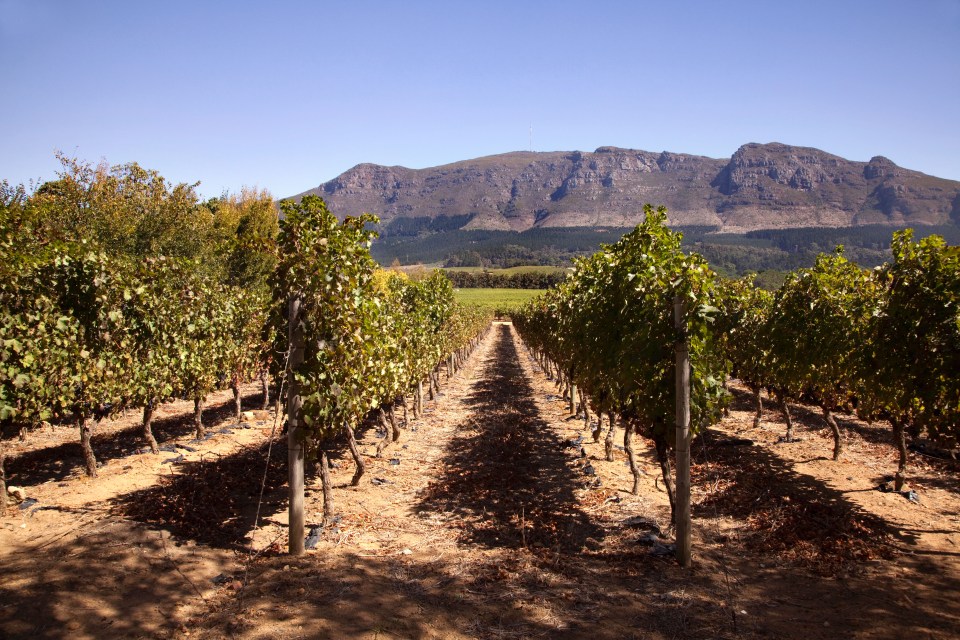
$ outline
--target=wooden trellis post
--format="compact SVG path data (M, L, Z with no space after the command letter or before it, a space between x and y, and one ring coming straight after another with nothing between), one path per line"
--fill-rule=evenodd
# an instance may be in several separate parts
M676 347L676 510L676 555L679 565L686 568L691 566L691 504L690 457L690 375L689 342L686 324L686 306L683 299L679 296L674 299L674 318L678 336Z
M304 482L304 443L300 433L299 426L302 404L299 385L294 374L304 359L304 341L303 328L300 315L302 302L299 296L290 296L288 307L288 334L290 353L287 373L288 385L287 412L288 436L288 465L290 494L289 499L289 554L300 555L305 551Z
M569 406L569 410L571 414L576 415L577 411L577 386L571 379L569 386L570 398Z

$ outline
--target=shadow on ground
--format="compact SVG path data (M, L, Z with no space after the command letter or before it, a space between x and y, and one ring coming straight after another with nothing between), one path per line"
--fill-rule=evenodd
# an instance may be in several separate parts
M725 440L709 429L700 435L692 448L693 482L705 495L695 506L695 517L732 517L746 522L744 544L757 551L771 553L783 559L794 561L828 575L876 558L890 558L895 555L894 542L909 543L899 531L879 517L865 511L840 492L809 476L795 471L792 464L763 448L755 446L716 446Z
M259 564L243 594L226 601L213 618L205 620L206 632L199 634L203 639L229 635L242 638L263 637L263 615L271 619L270 634L301 633L308 637L449 639L558 638L586 640L662 640L677 638L736 638L725 631L721 605L696 595L665 597L633 591L647 581L608 579L601 591L596 585L560 578L531 563L527 554L512 553L481 559L468 559L419 557L372 559L350 554L303 559L269 558Z
M120 496L113 501L113 509L116 514L156 528L162 528L181 540L192 540L218 548L239 549L244 547L246 537L254 528L261 489L264 485L264 501L260 511L261 518L285 508L287 496L287 447L285 438L278 438L271 447L269 439L257 446L249 446L227 456L204 456L198 461L181 464L177 473L160 477L157 484ZM263 486L265 469L266 482Z
M861 508L845 494L806 474L796 472L791 463L758 446L714 446L718 435L708 429L692 448L694 493L702 496L694 506L694 517L704 523L717 519L731 518L742 523L734 539L725 535L718 542L727 547L724 553L759 554L760 567L771 567L768 572L748 566L751 581L769 582L766 588L774 597L781 591L798 593L805 602L829 602L829 609L845 617L843 631L890 629L890 636L883 633L867 637L897 637L893 630L926 629L943 633L955 627L960 617L960 607L950 595L960 588L955 562L943 562L939 553L926 552L916 546L921 531L900 528ZM922 591L908 581L873 576L878 572L899 566L909 566L925 578ZM792 602L786 607L773 607L765 616L788 628L790 619L778 620L779 616L799 615ZM815 581L814 577L786 568L792 565L832 579ZM843 604L832 602L827 592L835 586L842 592ZM815 598L810 589L823 588L824 594Z
M879 424L867 425L857 421L847 414L841 412L834 415L845 435L849 433L855 433L863 440L872 444L893 446L892 433L890 429ZM819 408L791 401L789 404L795 430L812 432L822 436L828 443L832 441L832 436ZM756 409L756 402L754 394L745 388L733 386L728 389L731 394L730 409L754 413ZM784 421L779 403L774 398L764 393L763 402L764 421Z
M889 470L876 478L877 484L891 478L895 472L897 454L890 425L884 421L868 424L849 414L837 413L835 417L840 428L845 447L857 441L876 447L879 456L885 450L890 460ZM957 475L960 470L960 462L944 457L925 454L922 449L911 443L909 447L907 475L908 482L919 481L924 484L960 494L960 482ZM790 408L793 419L795 436L808 437L814 436L823 441L822 459L829 459L832 454L832 435L819 408L792 402ZM733 387L729 390L732 395L731 409L753 411L755 407L753 395L745 389ZM783 421L779 405L765 399L764 406L765 422Z
M7 474L12 483L29 486L49 481L63 480L72 475L84 473L85 465L79 442L79 430L70 426L55 426L59 430L66 429L77 434L77 442L67 442L44 448L29 451L7 459ZM138 424L107 434L99 434L94 430L92 446L100 466L135 455L147 447L142 438L142 425ZM153 420L153 432L160 446L195 433L192 412L157 419ZM228 421L233 417L234 406L233 399L205 408L203 416L204 424L208 427ZM252 395L243 399L243 410L261 407L260 395ZM167 455L172 452L163 452L159 455Z
M175 630L174 613L177 605L191 601L199 604L198 590L209 590L218 570L216 562L201 566L194 557L191 550L142 527L131 528L129 523L112 522L92 526L89 533L71 542L47 547L25 548L21 553L4 558L3 579L0 583L0 638L119 638L170 637ZM57 560L38 563L35 557L40 554ZM230 561L232 554L223 553L220 562Z
M590 479L571 466L564 451L564 443L539 415L530 384L523 372L509 326L498 325L495 345L481 371L480 379L466 403L473 411L449 446L444 461L444 472L429 485L420 505L421 510L455 513L463 519L463 539L489 547L534 546L579 551L588 538L603 539L603 530L592 522L587 514L578 509L575 489L582 488Z

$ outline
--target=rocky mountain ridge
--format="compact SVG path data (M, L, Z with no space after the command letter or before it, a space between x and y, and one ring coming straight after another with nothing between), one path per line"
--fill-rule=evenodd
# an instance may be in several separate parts
M336 214L377 213L385 226L401 218L464 216L465 228L523 231L535 227L630 227L640 221L644 203L667 206L671 224L709 226L732 232L789 227L837 227L876 224L905 225L960 224L960 182L938 178L900 167L880 155L866 162L851 161L816 149L774 143L742 145L729 160L669 152L658 153L604 146L593 152L512 152L423 169L361 164L295 198L311 193L320 194Z

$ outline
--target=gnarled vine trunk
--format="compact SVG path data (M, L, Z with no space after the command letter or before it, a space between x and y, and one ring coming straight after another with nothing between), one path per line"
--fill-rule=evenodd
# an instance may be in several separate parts
M602 430L602 423L603 415L602 411L597 411L597 422L595 427L592 433L593 440L595 443L599 443L600 437Z
M232 380L230 387L233 395L234 407L234 417L239 422L242 416L241 399L241 395L238 381Z
M787 428L785 438L786 442L793 442L793 429L792 418L786 396L785 394L777 392L776 396L781 408L782 413L783 413Z
M725 394L729 396L729 377L724 377L722 384L722 388ZM730 417L730 407L729 403L725 403L723 407L723 417Z
M630 469L633 476L633 486L631 492L634 495L638 495L640 486L640 470L637 464L635 453L633 447L633 440L634 426L631 420L624 421L624 447L627 454Z
M202 415L205 397L201 396L197 396L194 400L194 412L193 419L195 430L195 436L197 440L203 439L205 435L205 431L202 420Z
M824 406L822 410L824 418L831 430L834 438L833 460L838 461L842 451L842 436L837 422L830 409Z
M395 413L395 407L396 401L390 404L387 412L392 432L392 441L397 442L400 438L401 433Z
M158 444L152 432L152 419L154 411L154 401L152 400L146 403L143 409L143 423L142 430L143 436L153 454L159 454L159 449Z
M614 461L614 441L616 425L615 416L613 412L608 412L609 429L605 441L605 452L607 461Z
M902 422L895 419L890 422L892 422L895 443L898 453L898 466L895 478L895 491L902 491L905 483L905 475L907 460L906 431Z
M81 414L77 416L77 422L80 432L80 442L85 465L86 474L90 477L97 477L97 461L91 443L93 428L90 424L86 416Z
M377 420L379 428L383 430L383 437L379 442L376 448L376 452L375 457L380 458L383 450L394 441L391 432L391 426L388 422L387 414L384 410L383 405L377 409Z
M653 437L658 460L661 468L661 472L671 509L671 525L675 527L676 521L676 496L669 453L669 449L664 434L655 432Z
M353 428L349 425L345 424L343 428L347 436L349 448L352 456L355 463L356 469L351 481L351 486L357 486L365 471L365 464L359 451L357 445Z
M269 409L270 394L269 385L269 371L265 368L261 369L259 377L261 385L262 401L261 409L265 411Z

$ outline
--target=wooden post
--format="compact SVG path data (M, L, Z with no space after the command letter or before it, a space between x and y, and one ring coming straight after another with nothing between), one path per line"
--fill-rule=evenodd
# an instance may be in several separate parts
M288 305L288 333L290 353L287 373L288 383L287 413L288 429L288 466L290 494L289 499L289 554L300 555L305 552L304 482L304 443L299 430L299 423L302 404L299 385L294 374L304 358L304 334L300 316L302 300L297 296L291 296Z
M569 408L571 414L576 415L577 411L577 388L575 384L571 378L570 387L570 399Z
M674 299L674 316L677 332L676 355L676 500L677 504L676 521L676 557L681 567L687 568L691 566L691 508L690 463L690 372L689 349L686 322L686 306L684 300L679 296Z
M0 452L0 509L5 509L8 503L6 482L5 467L6 456L5 452Z

